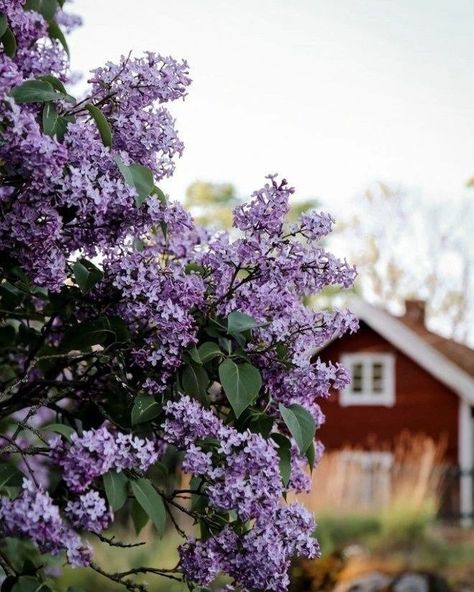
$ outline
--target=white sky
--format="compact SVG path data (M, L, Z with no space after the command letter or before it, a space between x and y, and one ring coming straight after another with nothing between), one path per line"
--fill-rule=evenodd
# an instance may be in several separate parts
M196 179L233 182L242 193L260 186L265 174L278 171L296 186L299 198L318 197L339 207L375 180L401 183L434 198L450 199L463 195L465 181L474 174L474 0L134 0L75 0L73 10L84 17L84 27L72 34L70 41L74 70L85 71L129 52L154 51L189 60L193 82L186 102L170 105L186 149L173 178L160 186L174 198L180 198L188 184Z

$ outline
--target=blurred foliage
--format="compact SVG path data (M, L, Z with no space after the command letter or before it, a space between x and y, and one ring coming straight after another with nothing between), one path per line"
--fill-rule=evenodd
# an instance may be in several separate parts
M201 180L197 180L190 185L186 191L185 200L184 204L191 212L196 221L201 224L214 230L229 230L232 226L232 210L243 202L242 198L238 194L234 185L230 183L215 183ZM290 224L296 222L299 216L306 211L319 207L319 202L314 199L308 199L300 201L294 201L291 206L287 219Z
M234 186L229 183L214 183L205 181L197 180L188 187L185 198L185 207L189 209L197 222L202 225L216 229L229 229L232 225L232 211L240 202Z
M95 562L103 567L109 572L120 572L142 566L149 566L158 564L166 568L173 568L177 563L178 559L177 546L182 542L175 530L169 530L161 540L154 535L152 527L148 525L139 537L134 537L131 529L123 528L117 528L111 533L106 533L109 538L114 534L118 542L125 540L132 543L146 542L145 545L127 548L112 547L95 539L90 539L89 543L93 544ZM112 592L123 590L123 586L114 583L90 569L66 567L58 583L64 590L69 586L76 586L88 592L99 590L103 592ZM150 575L139 578L136 582L147 583L150 592L183 592L188 589L186 585L157 575Z
M345 210L338 221L332 247L337 252L346 254L350 262L356 265L359 272L359 287L365 299L378 305L400 310L406 299L421 299L427 302L427 321L433 325L433 329L462 342L474 339L473 328L474 310L472 295L474 291L474 244L472 240L472 230L474 223L474 207L472 199L464 198L444 200L429 199L418 193L400 186L377 182L369 186L353 205Z
M392 513L355 514L325 514L318 517L318 536L322 550L322 558L317 560L297 560L292 567L290 592L328 592L364 574L384 573L394 577L404 572L425 573L432 582L439 582L446 578L454 590L466 590L464 583L474 581L474 531L467 531L456 526L448 526L437 523L430 512L413 514L413 508L401 506L393 509Z
M366 541L373 535L379 535L382 530L382 524L379 516L364 514L339 515L333 514L320 515L316 518L318 523L317 534L323 555L339 552L349 545L356 544L362 541Z

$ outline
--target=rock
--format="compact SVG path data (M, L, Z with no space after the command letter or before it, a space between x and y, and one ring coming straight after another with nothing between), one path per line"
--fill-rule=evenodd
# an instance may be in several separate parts
M353 579L340 583L335 587L334 592L381 592L385 591L391 582L391 578L383 573L374 571L375 572L370 572Z
M446 580L441 576L437 574L426 572L405 572L395 577L392 582L389 588L389 592L450 592L451 589Z
M394 592L429 592L429 585L427 577L423 574L413 573L406 573L396 578L393 582L390 589Z

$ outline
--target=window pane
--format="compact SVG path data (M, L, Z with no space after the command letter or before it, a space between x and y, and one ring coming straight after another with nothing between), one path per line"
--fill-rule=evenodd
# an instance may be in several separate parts
M362 392L363 386L363 365L360 363L356 363L352 365L352 392L358 393Z
M372 393L382 393L384 384L384 367L382 362L372 363Z

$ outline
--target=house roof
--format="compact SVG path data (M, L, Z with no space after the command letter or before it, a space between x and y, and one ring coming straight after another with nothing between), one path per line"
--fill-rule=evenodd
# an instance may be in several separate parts
M453 340L447 339L428 330L421 322L414 320L407 316L403 317L394 316L386 311L359 299L352 299L349 304L349 308L365 323L448 387L455 392L469 404L474 405L474 350Z

